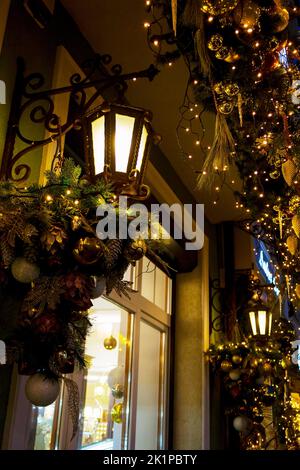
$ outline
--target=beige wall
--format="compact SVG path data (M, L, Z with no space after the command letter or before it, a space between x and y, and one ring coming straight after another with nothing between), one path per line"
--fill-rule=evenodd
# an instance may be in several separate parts
M209 348L209 282L208 259L208 241L206 237L204 247L199 253L199 260L198 265L194 271L190 273L177 275L176 286L176 315L175 338L174 417L174 447L177 451L181 449L192 450L209 449L209 382L208 365L203 352Z

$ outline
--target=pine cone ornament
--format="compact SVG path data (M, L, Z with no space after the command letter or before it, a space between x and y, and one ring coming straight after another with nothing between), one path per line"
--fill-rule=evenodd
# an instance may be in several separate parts
M298 246L298 238L295 236L297 235L292 234L287 238L286 242L288 250L292 256L294 256L297 250Z
M293 161L294 160L289 159L284 163L282 165L282 174L284 179L288 185L288 186L292 186L294 179L296 176L298 172L298 170L296 166Z
M117 263L117 262L119 258L122 253L123 248L123 244L122 240L118 239L113 239L108 241L106 245L105 256L105 265L107 270L112 270Z
M297 298L300 299L300 284L296 284L295 291Z
M300 216L298 215L294 215L292 219L292 227L297 237L300 238Z

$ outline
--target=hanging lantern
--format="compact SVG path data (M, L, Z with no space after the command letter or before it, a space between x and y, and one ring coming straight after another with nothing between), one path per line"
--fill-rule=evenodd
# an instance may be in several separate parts
M269 308L264 305L259 298L258 302L249 307L248 311L249 319L250 324L253 337L257 338L261 338L270 336L271 332L272 324L272 313Z
M85 153L89 175L93 177L101 176L112 183L114 191L118 194L126 195L135 199L143 200L149 196L149 188L143 182L148 159L152 143L159 143L161 139L153 130L150 123L152 116L150 112L143 109L106 103L84 116L83 125L85 137Z

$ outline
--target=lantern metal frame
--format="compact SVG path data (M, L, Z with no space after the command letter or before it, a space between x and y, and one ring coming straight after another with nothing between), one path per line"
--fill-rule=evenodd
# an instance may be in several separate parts
M86 114L81 121L85 137L84 143L85 155L85 159L87 164L88 174L93 178L103 177L106 181L111 183L116 194L126 195L137 200L142 200L147 199L150 193L150 189L143 181L152 144L158 144L162 138L154 132L151 125L152 113L141 108L132 107L123 105L105 102L95 109ZM116 171L116 151L115 146L116 124L116 115L121 115L135 119L132 132L126 172ZM104 160L103 171L97 174L95 168L95 162L97 157L94 153L92 123L103 117L104 119ZM137 164L143 130L145 128L147 134L140 169L137 168Z
M95 175L90 149L91 133L86 126L93 115L90 111L97 99L107 92L114 96L111 108L118 107L115 103L124 103L124 96L129 81L146 78L151 82L159 71L152 63L147 69L124 74L120 64L111 65L112 59L108 54L96 56L82 65L83 75L77 73L71 76L69 80L70 84L64 87L52 89L44 89L45 79L40 73L35 73L25 76L25 62L20 57L17 61L16 79L12 99L0 171L0 179L11 181L18 184L27 182L31 173L30 163L21 160L26 154L51 143L56 142L56 150L53 158L52 169L57 170L61 166L63 158L62 151L62 137L72 129L84 131L86 176L94 179ZM107 145L109 152L109 162L106 166L103 176L115 183L116 188L119 187L121 193L140 199L145 199L149 194L149 189L142 183L146 162L140 172L131 170L127 175L114 172L111 150ZM54 96L69 93L70 99L74 98L78 106L76 111L70 113L65 122L61 122L60 118L55 112ZM158 142L150 125L150 119L151 113L136 108L128 107L123 104L119 109L127 109L129 113L143 113L145 124L149 132L149 136ZM36 125L44 127L49 136L38 139L35 131ZM139 130L135 129L134 138L137 146L139 141ZM89 97L85 91L92 88L97 89ZM24 126L24 120L29 118L33 126ZM94 112L105 112L102 105L102 111L98 109ZM134 159L136 149L133 149L132 158ZM111 133L106 136L112 141Z
M261 298L262 290L256 290L257 299L251 299L248 307L246 310L248 317L253 339L257 340L261 340L265 339L270 338L271 334L272 328L273 315L271 310L266 304L262 302ZM255 314L251 320L251 313ZM260 314L263 313L263 315Z

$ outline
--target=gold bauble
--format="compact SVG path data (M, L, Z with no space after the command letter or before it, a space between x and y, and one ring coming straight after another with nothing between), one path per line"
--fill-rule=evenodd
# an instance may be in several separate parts
M241 373L241 369L233 369L229 371L229 376L231 380L236 381L240 379Z
M229 372L232 368L233 367L232 364L229 360L223 360L221 363L221 367L222 371L227 372Z
M117 403L112 407L111 414L112 421L117 424L118 424L122 423L123 415L123 404L121 403Z
M237 83L233 82L229 82L225 84L224 89L225 93L230 97L236 96L239 92L239 87Z
M232 102L228 101L221 102L223 103L218 104L218 111L222 114L226 114L224 115L230 114L233 110L234 106Z
M97 263L103 254L103 249L101 241L95 237L86 237L78 240L73 250L73 255L77 262L83 265L89 265Z
M236 354L232 356L232 362L235 364L240 364L243 360L243 359L240 355Z
M223 37L219 34L214 34L210 39L208 43L208 48L213 51L216 51L222 47L223 43Z
M147 247L146 242L142 239L137 239L139 240L134 240L129 243L126 247L124 251L124 255L127 260L131 262L134 262L139 260L145 255L147 251Z
M235 10L233 15L235 21L238 26L246 30L254 28L258 23L261 11L259 7L256 3L251 0L242 0L239 4Z
M115 399L122 399L124 395L124 389L123 385L119 384L117 384L111 389L112 395Z
M276 9L273 15L272 15L274 19L274 26L272 30L273 32L278 33L284 31L287 27L289 23L289 13L287 9L283 8L276 8Z
M40 273L40 269L38 265L29 261L24 257L17 257L13 262L11 266L11 271L13 276L18 282L23 283L30 283L34 281L39 277Z
M224 90L224 84L223 82L219 82L215 84L213 88L214 88L214 91L218 94L222 94Z
M104 344L105 349L109 350L113 350L117 346L117 342L116 337L115 339L112 335L109 337L104 339L103 346Z
M240 0L201 0L200 5L200 9L205 13L212 15L222 15L229 12L234 9L237 5L239 1Z
M217 50L215 55L217 59L222 60L226 60L230 55L230 49L224 45Z

